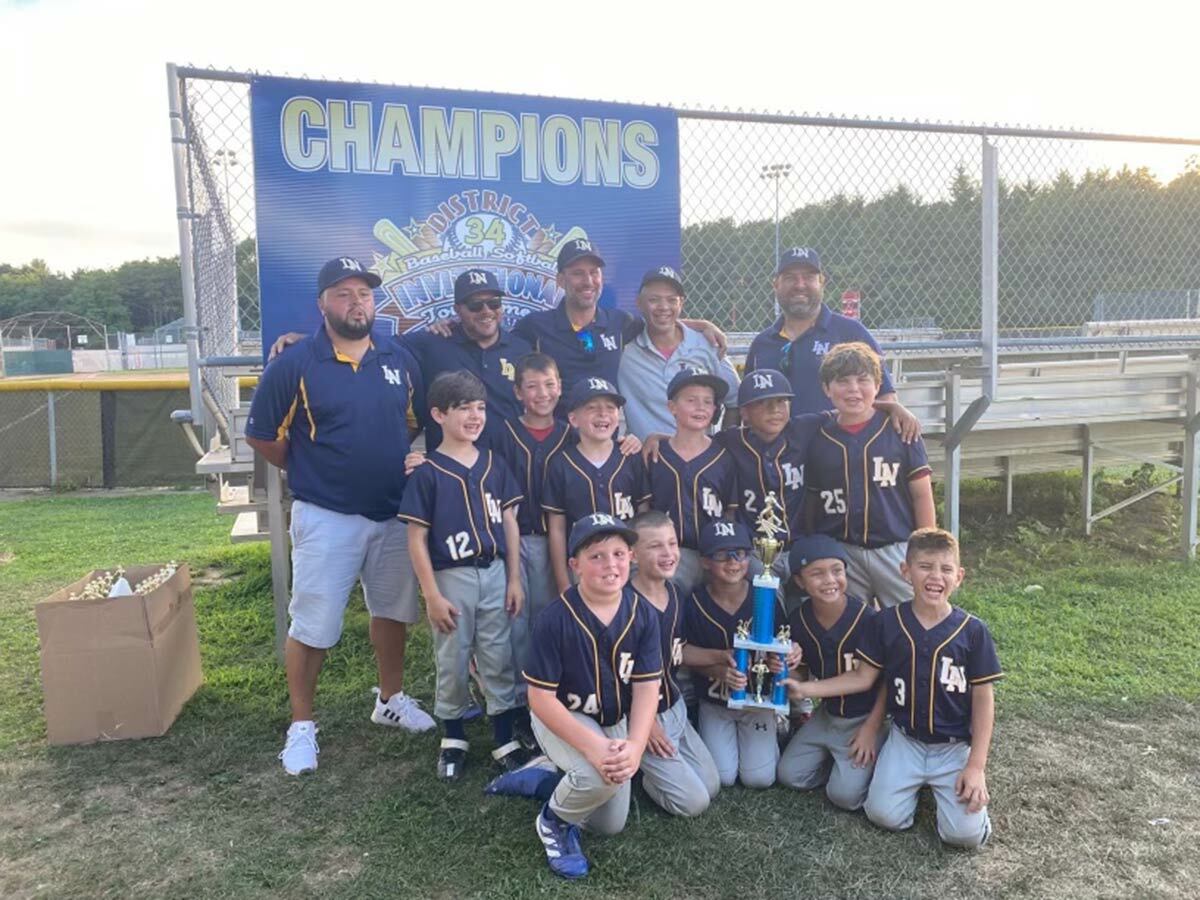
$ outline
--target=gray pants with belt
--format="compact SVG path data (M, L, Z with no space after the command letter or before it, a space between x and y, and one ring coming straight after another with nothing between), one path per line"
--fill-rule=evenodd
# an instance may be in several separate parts
M720 789L720 778L712 755L688 720L685 701L680 696L668 711L657 714L657 721L676 750L672 757L661 757L648 750L643 754L640 768L643 775L643 787L654 802L670 814L684 816L697 816L706 810Z
M891 830L905 830L913 824L919 789L927 784L932 790L936 802L938 834L948 844L972 849L981 846L991 832L991 826L986 807L975 813L968 812L967 805L958 799L955 789L956 780L966 764L971 746L965 742L927 744L910 737L894 724L879 756L864 807L867 817L876 825Z
M619 784L609 784L575 747L560 738L535 715L530 715L533 731L543 751L564 774L549 801L550 809L561 819L600 834L609 835L619 833L624 827L628 813L631 789L629 781ZM603 727L590 717L578 712L571 712L572 716L591 731L615 739L627 739L627 720L623 718L616 725Z

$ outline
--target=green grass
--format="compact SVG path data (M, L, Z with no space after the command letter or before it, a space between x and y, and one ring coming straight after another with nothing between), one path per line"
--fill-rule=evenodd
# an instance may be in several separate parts
M818 796L784 791L725 790L705 816L689 821L667 818L636 790L628 828L619 837L585 839L596 870L585 884L565 885L549 876L532 829L533 803L482 795L489 772L483 726L476 726L467 778L450 788L433 778L436 737L395 734L367 722L374 671L361 602L353 605L342 642L330 655L317 697L322 753L319 773L299 780L284 777L276 759L287 720L286 687L273 655L269 568L264 546L228 547L229 520L216 517L208 494L168 492L121 498L56 496L0 503L0 896L661 897L805 896L1190 895L1197 874L1194 847L1200 836L1200 727L1197 723L1200 567L1172 561L1174 505L1166 496L1130 508L1088 542L1072 523L1078 492L1069 475L1020 480L1016 515L1003 517L994 485L972 482L964 496L968 583L957 599L991 625L1008 677L998 688L998 729L988 773L996 838L978 855L944 850L935 838L932 805L923 799L917 826L905 835L883 834L860 817L836 812ZM189 562L194 574L205 683L165 738L57 749L44 743L34 603L91 568L170 559ZM433 670L427 629L420 627L410 643L409 690L430 699ZM1115 482L1103 488L1110 500L1128 489Z

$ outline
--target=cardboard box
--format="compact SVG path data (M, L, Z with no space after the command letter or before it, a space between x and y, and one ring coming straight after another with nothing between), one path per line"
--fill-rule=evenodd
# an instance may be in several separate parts
M181 565L171 578L145 596L139 594L103 599L70 599L104 571L98 570L47 598L36 606L41 652L41 668L48 736L51 744L67 744L159 736L165 733L202 681L196 624L188 568ZM162 565L128 567L126 577L133 586L161 569Z

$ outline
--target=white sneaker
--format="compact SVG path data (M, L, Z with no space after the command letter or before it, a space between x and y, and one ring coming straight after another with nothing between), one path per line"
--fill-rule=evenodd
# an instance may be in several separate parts
M278 756L288 774L294 776L317 769L319 749L316 738L318 728L313 721L299 721L292 723L288 730L285 746Z
M372 691L376 696L374 709L371 715L371 721L377 724L392 727L399 727L411 732L418 733L427 732L435 728L436 723L432 717L421 708L419 702L403 692L394 693L385 704L379 699L380 689L376 686Z

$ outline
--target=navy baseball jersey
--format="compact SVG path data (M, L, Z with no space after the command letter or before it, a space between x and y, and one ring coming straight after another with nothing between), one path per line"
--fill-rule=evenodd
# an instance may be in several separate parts
M519 320L513 330L513 334L556 361L564 394L556 410L560 417L566 417L565 399L572 386L585 377L598 376L617 386L620 359L625 343L640 333L645 323L622 310L597 307L593 322L579 331L574 328L561 301L555 308L530 312Z
M553 429L544 440L538 441L518 417L502 422L502 433L495 450L501 455L516 478L518 487L524 496L518 511L518 520L521 535L545 535L547 531L546 514L542 508L542 493L549 461L571 441L571 433L568 424L556 420Z
M774 492L782 508L782 516L788 531L782 537L785 548L795 536L804 532L805 468L810 444L822 423L829 421L829 415L819 413L794 417L774 440L768 442L759 437L747 426L721 431L715 439L730 452L736 466L738 490L738 516L755 535L763 500L768 492Z
M401 520L427 526L430 557L434 570L440 570L462 566L484 566L505 555L505 545L502 526L502 511L515 505L523 499L515 480L504 461L486 449L480 451L475 464L469 468L441 452L431 451L423 464L412 473L403 497L398 515Z
M663 713L670 709L681 694L676 676L678 667L682 664L682 650L684 642L683 612L684 608L678 589L673 582L667 581L666 586L668 600L666 608L660 611L646 598L635 590L646 605L658 618L663 673L659 699L658 713Z
M925 629L916 617L911 602L879 611L862 634L857 652L863 661L882 671L888 695L888 710L896 724L912 737L930 743L944 742L949 739L969 741L971 720L971 686L995 682L1003 676L992 637L983 621L953 606L950 615L931 629Z
M425 384L429 386L438 374L460 370L466 370L477 376L486 387L487 420L484 431L476 442L476 447L496 449L502 434L504 421L517 418L523 410L514 393L515 363L532 349L529 343L502 329L495 343L484 349L465 334L460 324L454 324L450 337L444 338L425 331L407 333L396 338L418 361ZM440 426L427 413L423 419L427 448L436 448L441 442L442 434Z
M812 679L829 679L845 673L861 664L857 652L863 632L870 627L875 611L854 597L847 597L846 606L842 614L830 629L824 629L817 620L811 599L806 599L794 610L789 618L792 639L799 644ZM832 715L848 718L863 716L871 711L877 692L873 691L827 698L821 702Z
M628 714L631 706L633 684L642 681L656 681L662 677L662 661L657 612L627 584L623 589L618 611L607 625L603 624L588 607L575 585L570 588L538 614L534 623L530 647L530 658L523 673L529 686L554 691L558 700L569 710L588 715L602 726L615 725Z
M751 584L747 580L745 600L735 613L728 613L713 599L706 584L696 588L686 602L684 613L684 639L686 644L707 649L721 649L733 652L733 642L737 625L743 621L750 623L753 617L753 592ZM697 673L694 680L697 695L710 702L726 705L730 690L723 680L709 678ZM782 605L777 599L775 621L777 627L786 621L786 615Z
M699 532L707 523L729 517L728 512L738 507L738 489L737 468L733 455L715 441L702 453L690 460L684 461L666 440L659 444L659 461L650 463L647 473L652 508L668 514L674 525L679 546L694 549L699 548Z
M793 408L794 413L812 413L833 408L822 388L818 372L824 356L836 344L857 341L866 343L882 356L880 347L868 330L857 320L834 313L823 305L817 319L811 328L793 342L782 333L783 319L779 318L768 328L755 337L747 354L744 371L748 373L758 369L777 369L786 375L794 391ZM894 387L885 368L880 393L885 394L894 392Z
M403 462L409 448L409 416L414 409L419 416L424 394L418 364L406 350L383 335L373 335L371 346L357 362L336 351L323 325L314 335L291 346L266 366L254 393L245 435L267 441L288 440L287 466L289 487L295 497L342 514L360 515L378 522L395 517L407 482Z
M877 411L864 427L850 431L832 422L821 427L811 443L808 458L808 489L818 500L817 531L848 543L871 548L907 540L915 527L909 482L931 474L924 442L920 438L907 445L894 430L887 414Z
M559 451L549 460L542 496L542 508L547 512L564 514L569 525L586 515L598 512L608 513L623 521L631 520L642 502L648 499L645 471L640 455L623 456L615 443L609 457L602 466L597 466L580 452L578 445L570 444Z

